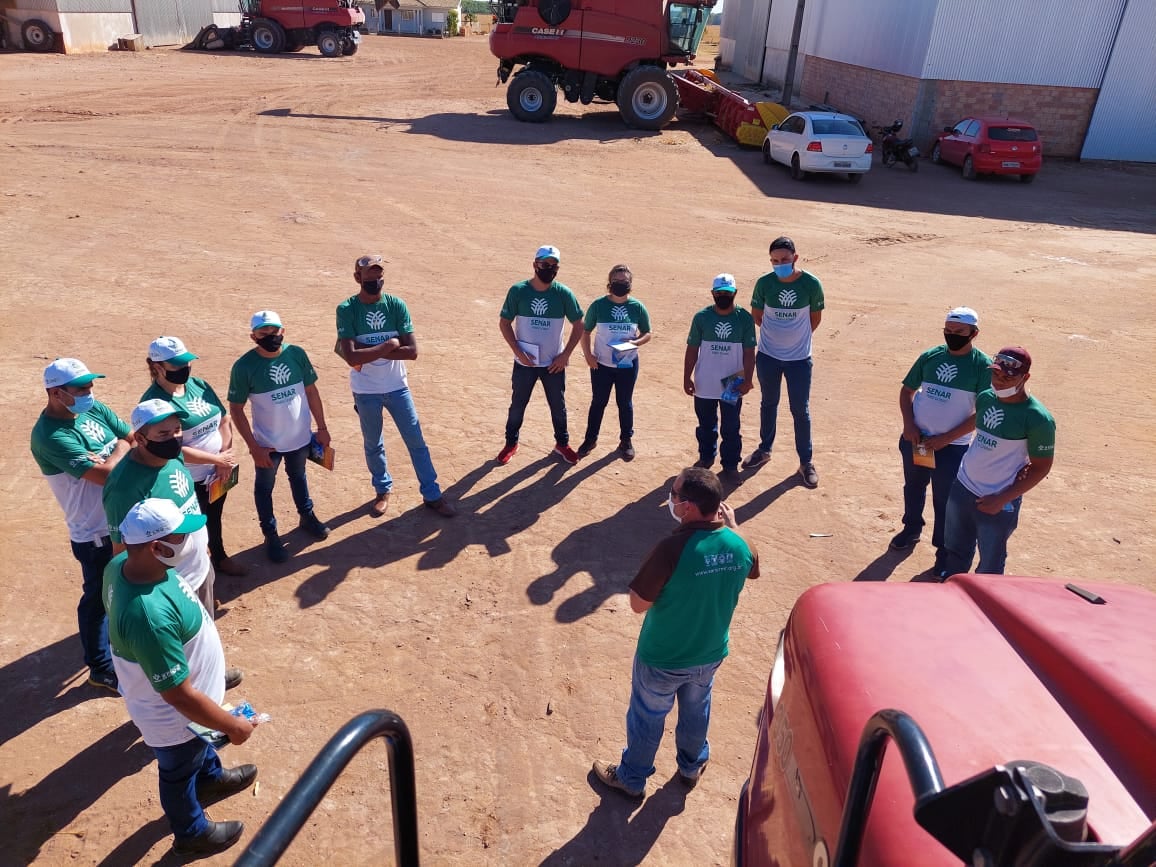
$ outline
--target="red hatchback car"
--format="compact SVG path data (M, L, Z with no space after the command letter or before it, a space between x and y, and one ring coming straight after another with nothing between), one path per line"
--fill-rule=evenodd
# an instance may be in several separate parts
M961 166L964 179L974 180L978 174L1015 175L1024 183L1031 183L1042 166L1042 143L1034 127L1030 123L1002 118L969 118L962 120L953 127L946 127L937 137L931 156L932 162L937 164L945 162Z

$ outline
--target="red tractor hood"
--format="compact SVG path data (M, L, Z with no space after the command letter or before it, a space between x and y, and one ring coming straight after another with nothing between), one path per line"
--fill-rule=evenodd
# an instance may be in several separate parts
M1073 582L1105 600L1098 605L1066 588L1064 579L968 575L940 584L828 584L809 589L797 601L784 636L785 687L774 711L769 748L757 750L749 794L746 863L807 863L820 838L834 854L847 787L864 723L878 710L894 708L910 714L928 736L947 787L996 765L1022 760L1040 761L1082 781L1089 792L1088 825L1093 835L1104 843L1127 844L1147 829L1156 813L1156 594L1125 585ZM889 749L872 806L860 865L952 865L960 863L913 820L913 795L896 752ZM785 785L794 776L802 785ZM796 814L784 822L783 810Z

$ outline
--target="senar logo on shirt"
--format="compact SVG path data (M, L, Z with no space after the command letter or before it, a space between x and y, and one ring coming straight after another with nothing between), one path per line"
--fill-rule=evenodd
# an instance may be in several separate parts
M189 480L186 475L178 471L174 470L170 475L169 480L169 485L172 491L180 497L184 498L188 496L189 492Z
M153 674L151 678L154 683L160 683L172 678L173 678L181 672L183 667L179 662L166 671Z
M1004 418L1004 411L996 407L989 407L985 412L983 418L985 427L993 430L999 427Z
M276 385L283 385L287 383L292 376L292 372L289 366L283 363L271 367L269 371L270 378Z
M190 414L196 416L206 416L212 414L213 408L210 404L201 397L196 397L187 401L187 407Z
M379 310L375 310L366 313L366 325L371 328L376 329L381 329L386 324L386 316L384 312Z
M941 383L948 383L954 380L958 374L957 368L954 364L942 363L936 368L935 372L937 377Z
M793 305L796 301L798 296L795 290L787 288L780 291L778 298L781 305L785 307Z
M536 316L545 316L549 309L548 301L544 298L535 298L530 303L530 309L532 314Z
M105 431L103 427L92 419L86 419L80 423L79 427L82 433L90 439L98 443L104 444L105 438Z
M626 305L615 305L611 311L611 315L614 320L621 322L627 320L629 317L629 313L625 306Z
M715 330L717 337L724 340L730 336L733 330L731 324L728 322L723 322L721 321L716 323Z

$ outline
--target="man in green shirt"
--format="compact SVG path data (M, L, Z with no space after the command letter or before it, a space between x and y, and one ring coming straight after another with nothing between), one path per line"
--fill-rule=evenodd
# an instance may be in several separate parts
M253 732L256 723L222 710L224 661L222 646L213 619L184 580L165 562L191 535L204 530L205 515L182 512L172 500L151 498L134 505L116 529L127 549L112 560L104 573L103 597L109 614L109 632L114 664L129 715L158 760L160 802L174 835L173 851L179 855L211 855L231 847L243 834L242 822L213 822L204 813L202 807L249 787L258 775L256 766L248 764L224 770L215 749L188 728L190 722L224 733L232 744L243 744Z
M131 448L130 427L105 405L92 396L93 381L104 376L90 372L78 358L58 358L45 368L43 380L48 402L31 432L31 450L38 467L63 510L75 559L80 563L82 574L82 595L77 608L78 628L90 685L116 692L118 685L108 645L107 620L100 591L104 568L114 554L100 495L109 475Z
M651 551L630 586L631 609L645 614L633 666L631 698L626 720L627 744L618 763L595 761L592 769L600 781L635 798L645 795L646 780L655 770L653 761L663 735L665 719L677 700L679 710L675 736L680 780L691 789L697 784L709 759L708 732L714 674L729 651L729 626L745 581L759 577L758 551L738 534L733 510L723 501L719 478L704 468L683 469L674 482L667 506L680 527Z

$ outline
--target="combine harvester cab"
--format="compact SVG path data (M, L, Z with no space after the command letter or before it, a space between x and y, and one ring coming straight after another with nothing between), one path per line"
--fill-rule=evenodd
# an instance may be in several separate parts
M1065 585L1064 580L964 574L940 584L826 584L801 595L781 636L760 721L751 775L740 794L733 863L747 867L850 867L975 865L989 867L1151 867L1156 855L1156 595L1140 588L1112 584Z
M586 105L596 100L616 103L625 122L635 128L657 130L668 124L678 107L678 89L667 67L692 63L716 0L689 0L665 3L661 0L637 0L628 4L617 0L506 0L494 4L497 21L490 35L490 51L499 58L498 83L508 83L507 104L515 118L527 122L545 122L556 109L558 89L568 101Z

